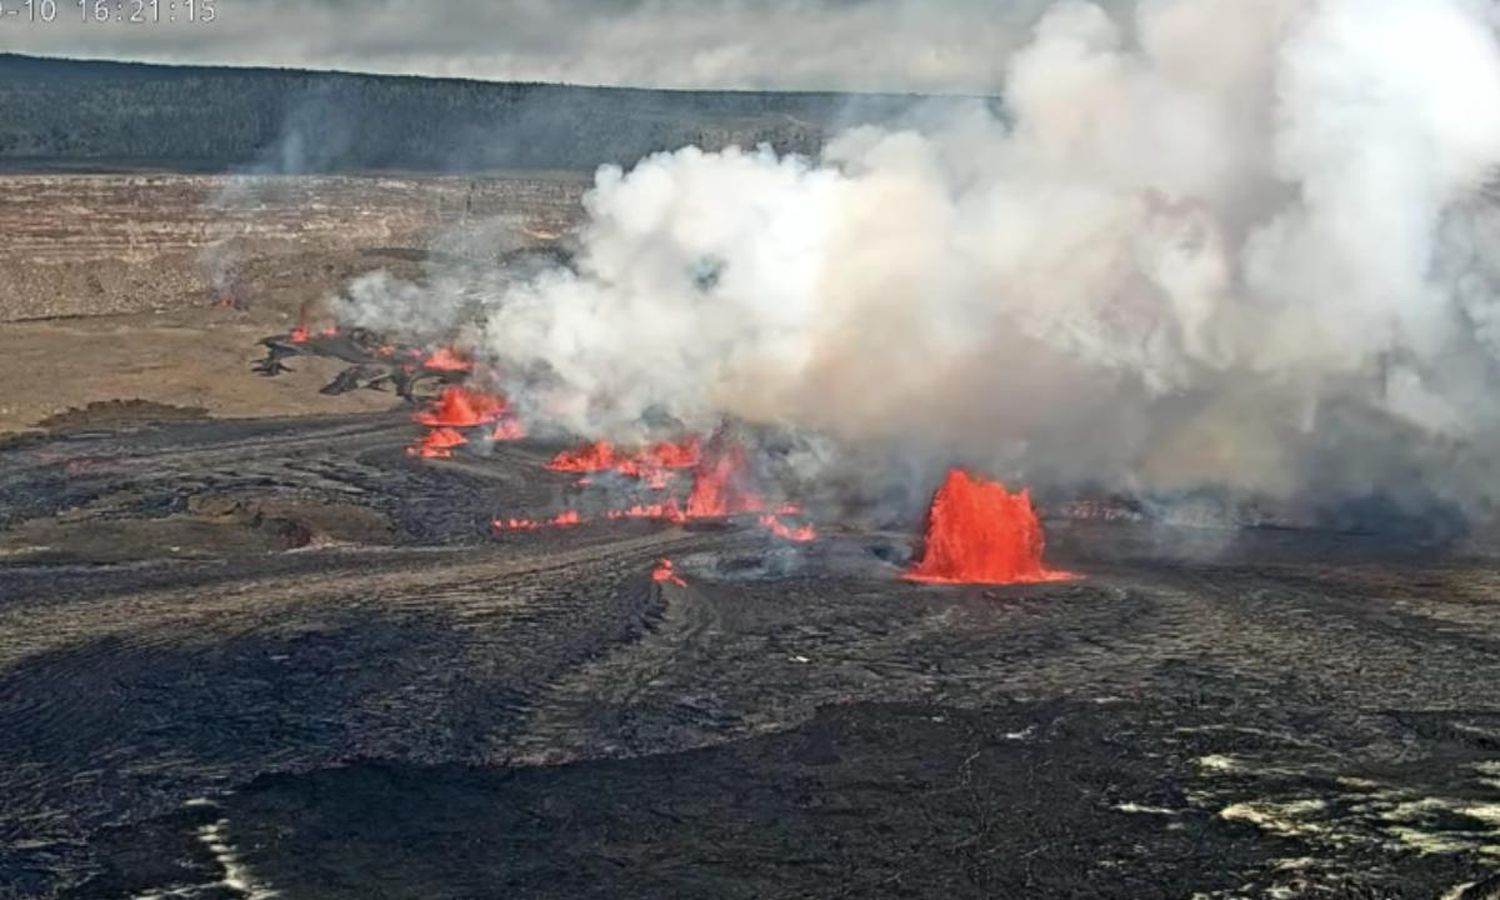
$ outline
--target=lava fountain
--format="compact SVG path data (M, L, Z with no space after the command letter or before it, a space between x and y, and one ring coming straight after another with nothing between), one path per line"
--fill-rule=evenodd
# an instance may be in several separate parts
M492 423L507 411L507 403L503 396L460 385L451 385L444 388L439 398L427 409L413 416L417 422L433 427L471 427Z
M661 559L652 572L652 580L661 583L671 583L683 587L687 586L685 580L677 574L672 561L668 559Z
M1042 561L1044 539L1040 523L1025 488L1012 495L1002 484L954 468L934 495L928 514L920 558L902 574L907 581L956 584L994 584L1050 582L1072 579L1071 573L1047 569Z
M422 367L434 371L461 372L471 372L474 368L473 361L449 346L440 346L423 360Z
M699 440L695 437L690 437L678 442L664 441L636 449L621 449L607 441L594 441L585 443L574 449L561 451L546 466L555 471L592 472L613 470L621 474L649 481L653 487L665 487L664 470L690 468L697 466L699 459Z
M452 448L466 444L467 440L462 433L453 428L439 427L432 429L415 443L407 449L408 454L425 458L448 458L452 456Z
M686 503L685 513L690 518L708 518L725 517L761 511L765 505L764 498L745 487L748 467L744 451L738 444L716 439L709 447L694 469L694 482Z

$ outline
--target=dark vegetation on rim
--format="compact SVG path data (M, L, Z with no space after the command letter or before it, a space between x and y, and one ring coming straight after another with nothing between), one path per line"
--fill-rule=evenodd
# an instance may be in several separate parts
M51 59L0 53L0 168L156 168L211 170L239 167L278 173L314 173L389 170L462 172L514 168L585 169L691 144L710 149L768 144L782 152L814 153L829 134L851 124L898 120L925 100L916 96L724 91L669 91L263 69L157 65Z

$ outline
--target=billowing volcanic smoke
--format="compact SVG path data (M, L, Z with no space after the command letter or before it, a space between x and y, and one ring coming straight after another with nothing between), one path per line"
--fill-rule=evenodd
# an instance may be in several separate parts
M999 584L1056 581L1072 577L1067 573L1050 570L1043 565L1044 538L1041 526L1026 489L1012 495L1000 484L954 468L933 497L918 559L903 575L906 579L921 582Z
M1500 56L1485 4L1472 0L1158 0L1102 4L1054 2L1007 65L1002 116L981 105L948 104L909 130L860 128L834 138L816 160L761 151L686 149L599 171L573 265L505 276L450 274L415 287L376 277L352 286L351 322L382 327L480 303L475 353L517 375L506 387L527 422L620 441L639 440L642 418L655 409L704 434L726 415L865 448L885 444L924 462L957 458L1044 486L1083 483L1134 493L1216 487L1289 501L1422 493L1476 509L1497 496L1492 471L1500 462L1500 408L1492 403L1500 365L1500 211L1484 190L1500 162ZM755 503L717 491L733 464L719 458L724 478L704 477L691 509L750 509ZM523 389L521 373L546 373Z

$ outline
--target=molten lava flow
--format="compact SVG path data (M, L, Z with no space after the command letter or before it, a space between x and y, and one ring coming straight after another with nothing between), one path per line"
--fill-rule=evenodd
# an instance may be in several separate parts
M408 454L428 458L447 458L452 456L452 448L467 443L467 439L455 429L446 427L439 427L431 430L407 450Z
M686 505L686 515L691 518L722 517L761 511L765 505L763 498L747 489L744 484L747 466L743 449L736 444L721 445L710 449L694 470L694 483Z
M444 388L440 396L429 409L420 412L414 417L417 422L431 426L470 427L491 423L501 416L507 409L506 399L501 395L488 393L462 385L450 385Z
M428 370L463 372L472 371L474 363L448 346L441 346L423 361L422 366Z
M651 464L663 468L689 468L697 465L700 457L700 446L698 437L694 436L678 442L664 441L652 445L645 450L643 455Z
M814 526L810 524L795 526L789 525L773 515L762 515L759 520L761 525L771 531L773 535L786 540L796 542L809 542L815 540L817 536Z
M560 451L547 464L547 468L556 471L575 471L584 472L599 471L614 468L616 461L616 454L613 445L606 441L596 441L583 444L571 450Z
M291 342L298 343L306 342L309 338L308 319L308 310L306 302L299 307L297 325L290 331L289 338Z
M587 442L573 449L561 451L547 464L548 468L557 471L590 472L611 470L646 481L651 488L666 488L665 470L692 467L698 463L699 447L697 437L692 437L680 442L663 441L637 450L623 450L606 441Z
M686 586L686 581L676 574L671 559L661 559L652 572L652 579L657 582L669 582L681 586Z
M1041 527L1026 489L1010 495L1003 485L956 469L950 471L933 499L928 516L921 558L902 575L906 580L941 583L1027 583L1066 580L1071 574L1046 569L1042 561L1044 542Z

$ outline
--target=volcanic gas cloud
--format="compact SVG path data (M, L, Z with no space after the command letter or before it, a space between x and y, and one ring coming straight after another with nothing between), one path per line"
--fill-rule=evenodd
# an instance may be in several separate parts
M903 575L907 580L936 583L1030 583L1066 580L1074 576L1046 568L1042 560L1045 539L1027 489L1011 494L1002 484L956 469L950 471L931 502L920 557Z

